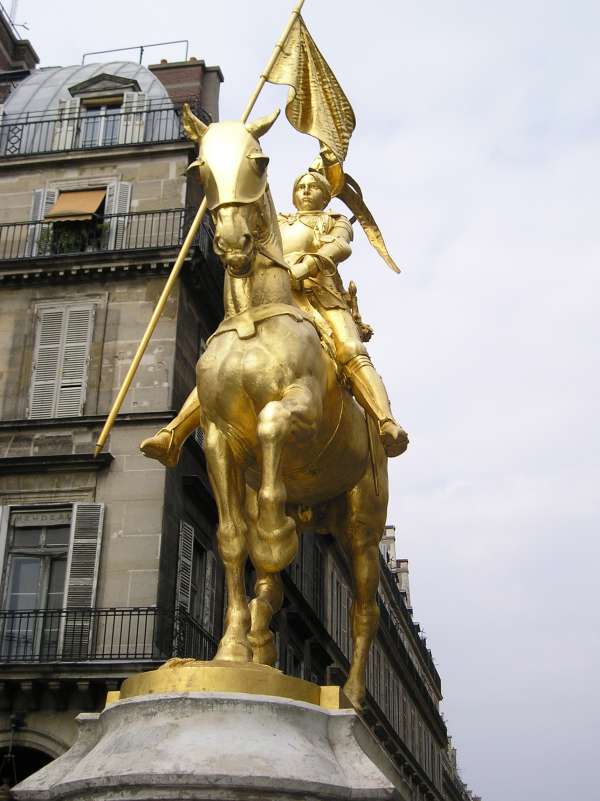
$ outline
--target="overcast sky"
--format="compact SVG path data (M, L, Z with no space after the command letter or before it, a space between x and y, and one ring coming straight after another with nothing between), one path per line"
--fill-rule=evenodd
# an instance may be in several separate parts
M598 798L597 753L600 742L598 589L599 449L599 212L600 158L599 48L600 8L597 0L460 0L341 2L306 1L304 17L352 102L358 121L346 168L360 183L403 274L393 276L357 229L354 254L343 275L357 280L363 317L377 329L370 351L388 386L396 414L411 436L410 452L390 464L392 493L389 518L397 526L400 555L410 559L415 617L424 627L443 681L443 709L456 744L463 778L486 801L593 801ZM20 0L17 22L26 22L43 66L81 63L82 52L188 38L191 54L223 68L222 118L237 118L286 21L293 0L223 0L219 2L108 0L95 4L63 0ZM279 209L289 209L291 180L316 154L313 141L294 132L283 117L262 144L271 158L270 177ZM259 114L284 104L285 88L269 87L258 106ZM175 46L148 50L145 63L183 58L183 49Z

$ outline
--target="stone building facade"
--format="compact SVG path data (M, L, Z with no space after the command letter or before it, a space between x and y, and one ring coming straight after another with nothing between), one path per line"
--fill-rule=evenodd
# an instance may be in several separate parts
M179 112L185 100L205 122L217 119L221 71L198 60L145 67L124 61L63 68L36 68L37 56L0 14L0 210L0 779L12 784L66 750L75 738L77 713L102 708L106 694L134 672L154 668L172 656L212 657L222 627L223 583L214 540L216 512L208 481L200 433L188 441L177 469L168 471L139 454L139 443L172 417L192 385L197 354L222 317L222 269L212 252L210 223L204 224L142 362L103 455L93 459L94 444L202 196L198 183L186 173L195 149L183 136ZM395 559L395 533L389 529L381 545L380 630L369 661L367 723L403 771L407 800L467 799L449 757L447 729L439 711L441 682L422 632L412 617L407 561ZM342 683L349 666L351 582L346 560L332 537L306 534L296 561L284 574L286 601L275 623L280 668L317 683ZM248 588L254 580L248 565Z

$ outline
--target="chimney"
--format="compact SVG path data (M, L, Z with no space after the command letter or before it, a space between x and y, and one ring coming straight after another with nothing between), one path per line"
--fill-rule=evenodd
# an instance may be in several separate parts
M0 5L0 103L4 102L16 84L28 76L39 61L38 57L30 42L21 38L17 30Z
M204 61L191 57L188 61L178 62L169 62L163 58L159 64L150 65L149 69L161 82L165 87L172 101L179 107L184 102L189 102L192 107L197 104L203 108L210 116L213 121L218 121L219 115L219 99L220 85L224 79L219 66L207 67Z
M395 526L391 525L386 525L384 529L384 533L379 546L385 562L392 572L395 572L396 557L395 540Z
M406 604L409 609L412 608L410 595L409 574L409 562L405 559L400 559L396 561L396 578L400 591L405 595Z

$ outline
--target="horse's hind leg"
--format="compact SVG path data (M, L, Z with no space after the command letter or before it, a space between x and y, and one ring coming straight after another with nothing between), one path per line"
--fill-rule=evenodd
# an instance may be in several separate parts
M256 578L254 589L256 595L249 604L251 619L251 626L248 638L253 651L253 661L260 664L275 665L277 654L273 632L269 629L273 617L281 608L283 601L283 586L279 573L267 573L255 564ZM253 546L256 541L257 533L256 528L258 516L258 500L256 491L252 487L246 486L246 510L248 525L248 546L251 558L254 564Z
M351 613L353 652L349 675L343 690L358 710L364 705L366 689L366 669L370 648L377 631L379 620L379 609L377 603L377 593L379 582L379 544L385 528L387 509L387 465L382 450L378 447L381 452L379 462L379 494L375 492L371 470L367 471L359 483L347 496L347 526L345 539L351 560L353 580L353 601Z
M236 464L225 437L212 422L206 432L205 448L208 470L214 492L219 514L219 523L217 535L219 552L224 566L228 600L224 632L215 659L238 662L251 662L252 652L247 638L250 622L250 617L245 590L244 569L247 557L247 529L243 509L244 491L245 485L241 471Z
M313 429L320 414L320 403L306 386L296 384L288 389L281 400L268 403L259 414L257 432L262 452L262 473L258 501L257 535L252 548L252 556L256 567L270 573L279 572L293 561L298 547L298 537L294 520L287 515L285 508L287 493L281 473L281 459L284 448L291 436L303 430L309 431Z

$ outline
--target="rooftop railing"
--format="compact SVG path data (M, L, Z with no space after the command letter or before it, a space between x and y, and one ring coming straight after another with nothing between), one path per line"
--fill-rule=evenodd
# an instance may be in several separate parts
M165 210L99 216L85 222L54 222L42 220L4 224L0 225L0 261L11 261L35 258L49 258L76 254L153 249L175 248L181 245L194 217L195 209L169 209ZM204 224L199 230L195 243L206 257L209 251L212 236Z
M0 119L0 158L9 158L65 151L80 151L132 145L155 144L182 140L186 138L182 127L181 108L177 107L168 99L146 100L141 106L126 105L97 109L81 107L74 112L24 112L17 114L4 113ZM196 103L191 105L194 112L207 125L212 121L209 114Z
M169 612L153 607L51 610L0 611L0 664L115 661L158 661L174 656L205 660L213 658L217 647L217 640L185 611Z

